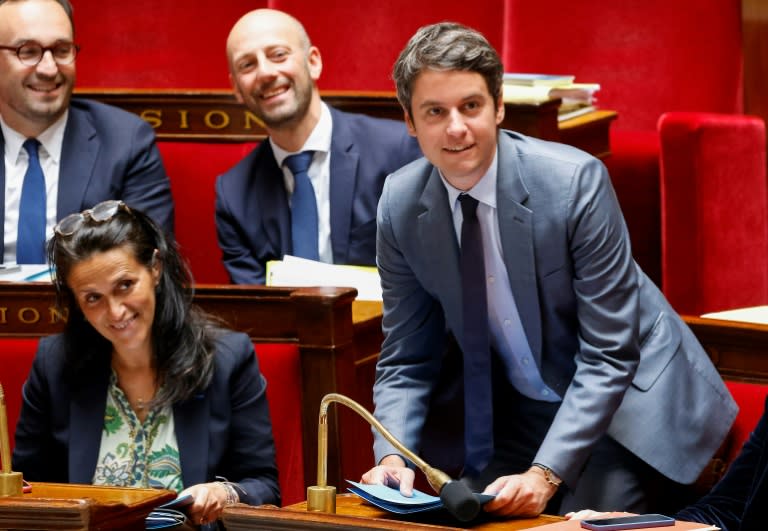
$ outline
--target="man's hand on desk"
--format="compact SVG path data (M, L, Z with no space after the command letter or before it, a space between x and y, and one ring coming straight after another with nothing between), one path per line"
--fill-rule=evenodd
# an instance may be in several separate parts
M364 474L361 479L361 483L368 484L380 484L388 486L392 488L399 488L400 492L403 496L410 497L413 495L413 486L415 478L415 474L413 470L406 467L403 459L396 455L390 455L383 458L378 466L373 468Z
M524 473L500 477L485 488L483 494L495 494L495 498L483 506L485 511L501 516L537 516L543 512L549 499L556 493L557 487L548 482L542 469L533 467Z
M543 470L537 467L533 467L524 473L500 477L485 488L483 494L495 494L495 499L485 504L483 510L501 516L537 516L543 512L549 499L556 493L557 488L547 480ZM411 497L415 476L414 471L406 467L402 457L395 455L391 455L382 459L379 465L366 472L361 479L361 483L370 484L382 484L394 488L398 488L404 496Z

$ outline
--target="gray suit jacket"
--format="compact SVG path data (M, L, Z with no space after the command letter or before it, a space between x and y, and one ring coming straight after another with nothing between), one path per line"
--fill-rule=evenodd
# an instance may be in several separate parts
M74 212L79 212L102 201L110 199L122 199L127 205L143 211L172 235L174 224L174 210L170 184L163 165L151 126L135 115L117 108L99 103L75 98L71 103L63 140L58 190L57 215L58 220ZM5 220L5 167L0 163L0 220ZM3 231L0 229L0 263L4 253ZM4 140L0 132L0 155L4 150Z
M709 359L693 335L632 258L626 227L605 167L600 161L574 148L503 131L499 133L497 203L502 250L513 294L532 353L546 383L564 399L535 459L555 469L567 483L573 485L595 442L606 433L672 480L685 483L693 482L728 432L738 409ZM384 293L384 342L377 369L374 397L377 418L408 446L419 448L421 431L440 366L446 330L462 345L459 251L446 192L436 169L423 158L401 169L386 180L378 211L377 255ZM395 450L379 437L374 444L377 461Z

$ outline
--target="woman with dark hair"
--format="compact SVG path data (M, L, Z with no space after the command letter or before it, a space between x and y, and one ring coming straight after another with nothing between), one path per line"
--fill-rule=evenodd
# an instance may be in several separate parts
M191 495L195 499L188 512L195 524L215 521L225 506L238 501L249 504L280 503L265 380L259 371L253 346L247 335L226 330L193 305L191 273L175 247L149 217L119 201L105 201L91 209L65 217L55 228L47 249L60 305L69 314L64 333L42 339L23 393L23 404L15 435L13 465L27 480L163 488Z

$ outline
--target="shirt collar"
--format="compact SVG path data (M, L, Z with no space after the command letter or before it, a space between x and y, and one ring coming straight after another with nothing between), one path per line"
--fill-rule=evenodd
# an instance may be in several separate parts
M318 122L300 150L297 152L289 152L279 147L271 138L269 139L278 167L282 167L284 159L290 155L304 151L313 151L326 153L330 151L332 128L332 117L330 111L325 103L321 101L321 110Z
M472 197L494 209L496 208L496 187L498 171L498 149L496 149L492 162L485 174L481 178L470 190L465 192L454 187L447 181L439 170L440 177L447 191L452 210L457 206L459 194L467 193Z
M64 133L66 126L68 115L68 110L64 111L63 115L37 137L44 151L55 163L59 164L62 150ZM9 158L17 163L24 144L27 138L8 126L0 115L0 126L5 142L5 151L9 154Z

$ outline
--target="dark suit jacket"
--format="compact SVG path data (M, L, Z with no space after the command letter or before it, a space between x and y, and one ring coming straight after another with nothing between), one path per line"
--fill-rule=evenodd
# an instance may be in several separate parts
M730 466L726 474L713 490L695 504L674 515L678 519L717 525L723 531L763 531L767 528L765 510L768 500L768 397L763 415L738 456Z
M247 493L240 501L254 505L280 502L271 425L266 397L266 383L259 370L252 343L246 334L228 333L217 340L214 375L209 387L185 402L174 404L173 411L184 487L212 481L219 475L240 484ZM29 377L23 388L23 403L15 434L13 468L22 472L26 480L37 481L90 484L96 468L103 428L110 371L110 356L105 352L103 364L93 368L86 385L70 385L65 378L63 337L57 334L41 340Z
M142 210L167 231L173 232L174 212L170 183L162 163L152 127L136 115L117 108L92 101L72 99L63 139L58 190L57 215L58 220L74 212L79 212L107 199L121 199L129 206ZM0 164L0 220L5 220L5 164ZM4 253L4 234L0 229L0 262ZM4 152L5 142L0 132L0 153Z
M386 176L421 155L416 140L409 136L403 123L342 112L331 108L333 125L331 147L330 190L331 239L334 264L375 265L376 208ZM216 222L219 244L222 250L224 264L233 283L244 284L261 284L265 282L266 263L292 253L290 210L282 170L277 166L270 143L265 140L234 167L216 179Z
M502 130L498 138L497 215L502 256L524 332L544 381L564 399L534 460L552 467L568 485L574 486L594 444L606 433L661 473L683 484L694 481L724 438L738 409L712 363L690 330L633 260L626 227L605 167L599 160L574 148ZM424 158L408 165L387 179L379 204L377 258L382 281L384 341L378 362L374 396L377 416L393 434L411 448L418 448L432 390L440 372L446 329L452 332L460 346L464 344L462 318L458 244L447 192L436 169ZM377 461L395 450L379 436L375 446Z

